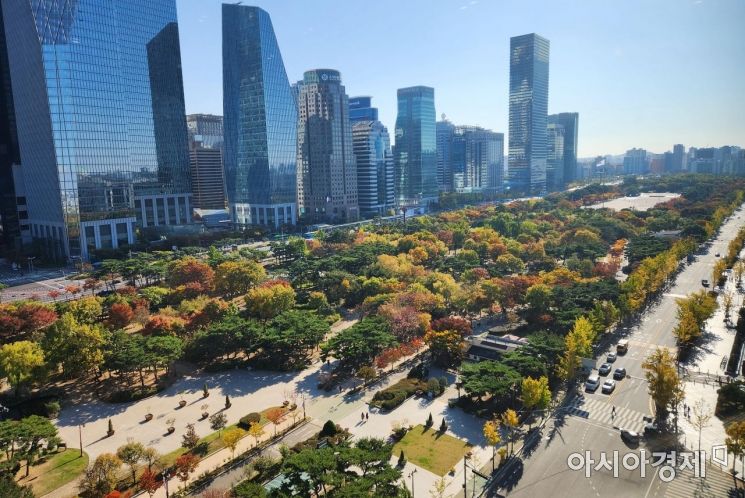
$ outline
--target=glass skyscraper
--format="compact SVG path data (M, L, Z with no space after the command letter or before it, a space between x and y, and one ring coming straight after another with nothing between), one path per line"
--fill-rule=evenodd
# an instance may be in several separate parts
M3 7L20 149L32 237L42 244L48 256L86 258L96 248L115 248L134 242L136 223L143 227L181 224L191 222L190 182L179 39L175 0L132 0L59 2L55 0L3 0Z
M393 168L393 161L388 130L380 121L371 118L377 117L377 109L370 107L369 97L364 97L367 99L366 106L357 110L364 110L368 119L355 119L352 124L353 146L356 159L357 175L358 199L360 214L365 217L382 216L395 207ZM350 115L354 111L350 103Z
M437 182L439 191L445 192L449 192L454 189L453 180L452 155L452 150L455 133L455 125L446 119L443 114L443 121L436 121L436 156Z
M15 116L10 76L10 71L7 54L2 6L0 3L0 245L14 246L20 235L20 227L13 176L13 165L20 163L15 122Z
M354 221L359 217L356 162L354 153L348 99L338 71L330 69L317 69L304 72L304 80L298 84L298 132L297 148L298 174L298 205L300 213L307 221L339 222Z
M283 224L294 224L297 220L296 197L296 181L297 105L283 63L269 14L261 8L234 4L222 4L223 56L224 148L225 179L231 220L239 226L258 225L277 227Z
M546 180L547 190L551 192L561 190L565 184L564 169L565 147L566 140L565 129L562 125L550 121L547 128L547 161Z
M378 121L378 109L372 106L371 101L371 97L367 96L362 96L358 97L349 97L349 118L352 123L359 121Z
M554 187L557 189L562 189L568 184L576 181L577 159L578 129L578 113L567 113L549 115L548 120L549 128L552 124L559 126L563 129L563 145L562 170L555 175L558 180Z
M546 191L547 128L548 93L549 85L549 60L550 44L548 40L535 34L528 34L510 38L509 134L508 171L509 187L515 192L527 194L540 194Z
M423 86L398 89L398 109L395 130L394 162L395 166L395 187L397 202L401 205L422 205L437 200L438 194L436 144L436 119L433 88Z

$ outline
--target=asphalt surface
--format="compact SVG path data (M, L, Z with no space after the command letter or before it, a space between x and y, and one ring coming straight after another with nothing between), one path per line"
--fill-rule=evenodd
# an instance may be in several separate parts
M676 348L672 331L676 324L676 299L700 289L702 279L710 280L717 253L726 254L727 246L745 222L745 215L741 208L724 225L705 253L697 255L696 260L685 267L657 302L652 303L636 324L620 332L630 341L627 354L618 356L612 366L626 368L628 377L618 382L612 394L603 394L600 388L594 392L582 392L570 397L565 408L559 411L535 437L527 442L524 455L507 468L490 495L520 498L547 497L595 498L600 496L642 498L689 496L712 497L726 497L732 478L711 469L704 480L680 473L670 482L664 482L658 466L644 465L645 477L641 476L641 466L631 469L623 465L624 455L633 453L640 457L645 450L647 461L656 460L651 452L672 447L670 438L649 438L636 445L624 442L619 435L621 427L637 431L644 429L645 417L652 417L653 410L641 364L656 347ZM611 470L604 468L596 469L601 462L603 451L607 460L613 461L615 451L620 463ZM588 450L595 463L591 465L590 476L586 477L584 468L579 465ZM596 368L605 362L606 353L615 348L614 344L598 353ZM581 457L573 457L571 464L579 470L571 470L568 460L573 453L579 453ZM601 383L612 376L601 377Z

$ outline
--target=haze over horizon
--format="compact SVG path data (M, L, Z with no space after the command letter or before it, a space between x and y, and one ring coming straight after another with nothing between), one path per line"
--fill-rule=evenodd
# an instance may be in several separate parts
M407 86L425 85L434 87L437 118L444 114L454 123L482 126L507 135L509 59L509 37L535 31L551 41L549 113L579 112L579 157L622 154L627 148L642 147L653 152L665 152L675 143L698 147L732 145L745 146L745 39L742 35L745 2L734 0L632 0L621 3L585 1L560 5L545 1L500 3L483 0L412 0L405 3L387 0L377 2L320 0L309 4L282 0L258 0L244 4L258 5L270 13L290 82L300 80L305 70L322 67L338 69L349 96L370 95L380 111L380 118L393 134L396 115L396 89ZM187 113L222 113L221 0L178 0L182 60Z

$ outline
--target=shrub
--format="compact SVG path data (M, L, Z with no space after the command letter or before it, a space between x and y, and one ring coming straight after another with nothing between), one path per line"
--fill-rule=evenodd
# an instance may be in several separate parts
M440 382L435 378L430 378L427 383L427 391L431 393L435 396L439 395L442 391L440 384Z
M446 377L443 376L439 378L439 382L441 390L441 392L444 392L448 385L448 382Z
M50 401L45 403L44 407L47 417L52 418L56 418L60 411L60 403L57 401Z
M338 431L336 424L332 420L327 420L319 434L320 437L328 437L336 435Z
M247 430L250 429L250 426L255 423L259 423L261 419L261 414L254 412L252 412L247 415L239 419L239 426Z
M427 366L423 363L419 363L410 370L407 376L408 379L423 379L427 377L429 370Z
M420 390L425 392L428 388L428 384L418 379L409 379L403 379L381 391L376 392L371 403L372 406L376 406L388 410L395 408L405 401L408 397Z

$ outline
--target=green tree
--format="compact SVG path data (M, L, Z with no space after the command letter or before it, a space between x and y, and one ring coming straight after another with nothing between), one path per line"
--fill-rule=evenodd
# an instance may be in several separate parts
M227 296L235 296L246 293L251 288L266 279L266 272L263 266L259 263L255 261L245 260L239 261L227 261L219 264L215 271L215 287L216 291Z
M137 464L143 459L145 451L145 447L142 443L129 439L127 443L119 447L116 452L117 457L125 464L129 466L132 476L132 484L136 485L136 478Z
M100 324L82 324L77 322L72 314L65 313L57 322L47 329L42 340L42 344L48 363L55 368L61 367L63 372L67 376L75 376L94 371L104 362L103 348L106 342L106 332Z
M0 374L8 379L9 384L14 388L17 397L21 386L33 378L34 374L44 365L44 353L39 345L30 341L19 341L12 343L3 345L0 349Z
M317 347L328 333L330 329L327 321L312 312L297 310L289 310L280 314L271 321L263 333L261 340L263 356L275 364L293 367L303 367L307 365L311 351Z
M367 317L350 327L338 333L327 342L321 345L322 355L324 359L330 356L339 359L341 368L356 371L362 366L372 364L374 358L384 350L397 344L396 339L390 331L388 323L382 317Z
M194 424L190 423L186 425L186 431L182 437L182 446L188 449L192 449L196 447L199 442L199 437L196 432Z
M115 455L109 453L105 453L98 456L90 467L85 472L80 484L81 495L85 498L99 498L108 494L115 488L118 472L122 464L121 460Z
M440 366L448 368L460 365L465 355L465 342L462 336L459 332L451 330L435 331L437 330L429 330L424 338L425 343L429 346L429 350L435 363Z
M521 376L517 371L510 367L495 361L488 360L475 363L464 363L462 367L461 376L464 390L470 395L478 397L479 399L488 394L499 399L514 393L521 382Z

